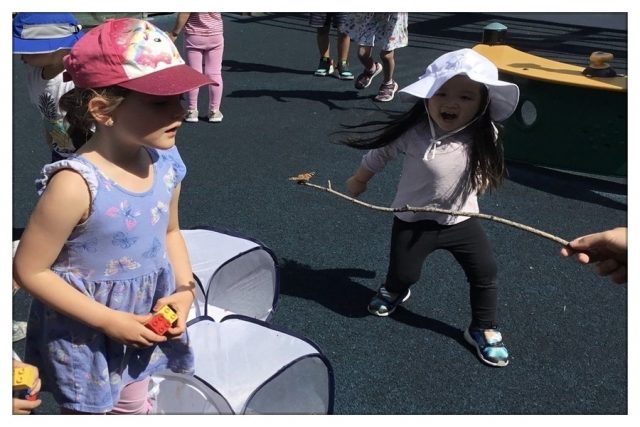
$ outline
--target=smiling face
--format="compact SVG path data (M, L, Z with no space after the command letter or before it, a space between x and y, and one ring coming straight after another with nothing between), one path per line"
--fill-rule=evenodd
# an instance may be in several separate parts
M131 91L112 114L114 125L111 129L115 138L123 142L141 144L152 148L167 149L172 147L175 143L175 139L178 128L181 126L184 113L180 95L166 96L153 96Z
M447 132L453 131L462 127L474 119L484 105L484 91L486 90L483 85L470 79L465 75L457 75L448 80L430 99L426 100L429 114L438 127Z

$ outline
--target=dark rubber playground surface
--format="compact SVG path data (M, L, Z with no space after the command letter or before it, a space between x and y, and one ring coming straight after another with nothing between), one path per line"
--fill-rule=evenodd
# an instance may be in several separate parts
M384 118L384 111L397 112L407 108L397 99L384 105L373 101L380 79L361 92L349 81L312 76L318 60L314 30L308 26L306 14L267 14L259 16L225 15L223 123L185 123L178 134L178 145L188 169L181 198L181 228L206 224L231 229L261 240L277 254L281 274L281 299L273 321L314 341L329 359L335 372L335 414L627 414L627 287L614 285L577 263L560 257L558 243L494 222L483 222L496 254L499 268L499 322L512 357L510 365L502 370L482 365L461 336L469 321L468 287L462 270L447 252L435 252L426 262L420 282L412 288L412 297L389 318L369 316L365 306L385 277L391 216L355 205L324 192L294 184L286 178L308 170L317 172L312 182L344 191L344 182L356 168L363 153L330 142L336 132L362 122ZM593 50L612 51L618 72L627 72L627 30L555 22L524 14L496 16L491 14L411 13L410 18L410 46L397 51L396 79L401 87L413 82L430 62L444 52L478 44L484 25L497 20L509 27L507 42L518 49L582 65ZM567 239L627 223L627 179L604 178L509 163L509 178L499 190L480 199L481 211L523 223ZM43 144L38 114L26 98L22 64L14 57L13 227L24 227L36 200L33 182L49 155ZM400 169L398 160L372 181L362 200L387 207L392 200ZM13 301L14 319L26 319L30 299L21 291ZM50 395L43 393L44 403L37 413L58 413ZM155 17L157 25L170 30L173 16ZM360 73L354 45L350 57L354 74ZM201 111L206 111L205 94L201 91ZM21 355L24 340L13 345ZM332 30L332 53L335 57L335 34Z

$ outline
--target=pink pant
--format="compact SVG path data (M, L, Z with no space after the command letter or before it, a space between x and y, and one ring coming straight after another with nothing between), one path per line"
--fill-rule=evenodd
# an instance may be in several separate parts
M148 376L146 379L128 384L122 390L119 400L110 413L111 414L124 415L147 415L151 413L153 407L149 399L149 395L148 391L150 378Z
M218 86L208 85L209 97L209 111L218 111L220 107L223 89L223 83L221 75L222 61L224 46L224 39L223 34L211 36L204 36L185 34L184 39L184 46L188 65L195 70L206 75L220 85ZM188 93L188 110L197 110L199 87Z

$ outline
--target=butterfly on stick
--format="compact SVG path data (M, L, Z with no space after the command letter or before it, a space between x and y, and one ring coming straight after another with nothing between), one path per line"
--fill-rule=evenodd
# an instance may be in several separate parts
M293 177L289 177L288 180L296 181L297 184L301 184L308 183L310 180L315 174L315 172L305 172Z

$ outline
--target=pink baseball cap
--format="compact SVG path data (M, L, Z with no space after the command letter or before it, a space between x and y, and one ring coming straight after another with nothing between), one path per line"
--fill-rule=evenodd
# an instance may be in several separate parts
M152 95L165 96L181 94L204 85L212 84L217 86L218 84L185 64L177 49L166 33L147 21L130 18L121 18L107 21L90 30L74 45L69 54L64 57L64 64L68 75L65 80L72 80L77 88L98 88L116 85L138 92Z

